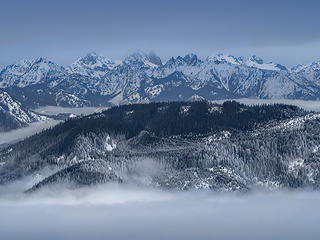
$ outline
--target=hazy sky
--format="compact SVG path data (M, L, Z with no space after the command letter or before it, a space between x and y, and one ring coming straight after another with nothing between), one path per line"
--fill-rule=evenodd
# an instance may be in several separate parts
M113 59L120 59L136 50L153 50L165 59L171 56L183 55L189 52L194 52L202 56L218 52L223 52L247 56L253 54L260 55L268 61L279 62L289 66L299 63L308 63L320 58L320 31L318 30L320 2L315 0L296 1L276 0L261 1L253 0L158 0L154 1L150 0L93 0L87 1L75 0L1 0L0 15L0 67L23 58L34 58L40 56L45 56L61 64L68 65L78 57L90 51L94 51Z

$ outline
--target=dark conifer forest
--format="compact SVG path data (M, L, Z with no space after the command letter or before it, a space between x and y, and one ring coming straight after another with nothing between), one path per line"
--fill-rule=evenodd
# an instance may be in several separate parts
M207 188L215 190L249 190L254 187L285 188L319 187L320 172L317 147L320 143L320 132L319 117L317 113L307 112L297 107L283 104L247 106L234 101L228 101L220 105L204 101L196 102L166 102L117 106L104 111L83 117L71 118L56 126L30 137L5 149L0 152L0 160L5 163L0 169L0 183L4 184L48 169L53 173L27 191L33 191L42 187L60 182L72 182L72 186L114 181L124 184L132 184L156 186L161 188L178 189ZM146 171L144 164L154 166ZM141 183L141 178L150 179Z

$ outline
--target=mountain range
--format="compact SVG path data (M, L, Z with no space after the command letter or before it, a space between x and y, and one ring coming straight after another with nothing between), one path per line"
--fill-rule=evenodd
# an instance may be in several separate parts
M123 61L114 61L92 52L80 58L67 67L61 66L43 57L32 60L22 60L17 63L4 67L0 72L0 93L1 97L0 122L0 131L5 131L24 126L42 117L30 111L41 106L82 107L86 106L107 107L125 104L144 103L164 101L185 101L247 98L262 99L292 99L317 100L320 96L320 61L305 66L299 65L289 69L280 64L266 63L261 58L254 56L247 58L234 56L226 54L217 54L201 58L194 54L188 54L183 57L173 57L164 63L154 52L146 53L138 51L128 56Z
M320 97L320 61L304 66L300 65L289 69L280 64L270 63L265 63L260 57L254 56L247 58L223 54L217 54L202 59L194 54L188 54L183 57L173 57L164 63L155 53L137 52L120 61L113 61L94 53L90 53L80 58L68 67L64 67L42 57L31 61L26 60L4 67L0 72L0 88L7 92L12 98L18 101L27 108L34 108L45 105L78 107L85 106L108 106L131 103L145 103L154 101L183 100L195 100L204 99L211 100L237 98L288 99L296 99L315 100Z

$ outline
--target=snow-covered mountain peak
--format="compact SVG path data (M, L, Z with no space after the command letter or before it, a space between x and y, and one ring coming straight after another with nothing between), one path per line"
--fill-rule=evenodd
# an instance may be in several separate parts
M263 64L264 63L263 59L255 55L254 55L250 57L249 60L250 62L254 62L258 64Z
M83 57L81 57L68 67L68 71L71 73L76 73L82 75L94 77L102 77L107 72L115 68L118 64L115 62L102 56L97 54L94 52L90 52Z
M162 66L163 65L162 62L161 58L154 52L152 51L148 53L148 57L147 55L149 61L154 64L158 66Z
M64 72L65 70L63 67L57 64L50 60L49 60L45 57L38 57L33 61L30 67L30 71L28 72L32 73L33 71L40 75L46 75L49 71Z
M13 65L17 66L26 67L30 67L30 65L31 65L33 61L26 59L22 59L20 60Z
M173 57L172 57L165 63L164 67L170 68L175 67L181 66L188 67L194 67L200 63L202 63L202 60L199 59L196 54L190 53L183 57L179 56L175 58Z
M185 57L183 59L187 64L193 66L197 65L198 61L202 61L196 56L198 55L192 53L185 55Z
M85 57L82 58L92 58L90 57L95 58L96 58L100 56L100 55L95 52L96 51L90 51L92 52L88 52L85 56Z
M33 61L34 63L35 64L43 62L52 62L50 61L45 57L40 57L42 56L38 57Z
M287 71L286 67L279 64L271 63L273 62L267 63L265 63L263 59L255 55L253 55L245 61L245 65L249 67L252 67L257 68L263 70L275 71L279 71L282 70Z
M116 65L117 64L113 61L95 53L96 52L90 52L85 56L80 58L73 64L71 65L78 64L84 66L91 69L108 67L109 69L113 69Z
M182 57L178 56L177 58L171 57L165 64L165 66L172 66L182 64L180 63L184 62Z
M78 62L82 64L88 65L91 66L89 65L94 65L98 63L102 63L106 61L107 60L103 57L99 55L94 52L91 52L87 53L84 57L80 57L76 62Z
M302 70L302 69L306 67L307 66L299 64L295 66L294 66L289 70L292 72L298 72Z
M316 72L320 72L320 59L319 61L315 61L310 64L306 64L306 65L299 64L295 66L290 69L292 72L299 73L307 73L311 74Z
M299 80L303 82L306 81L312 82L318 86L319 86L320 82L319 83L320 77L320 61L316 61L312 63L307 65L298 65L291 68L291 73L293 73L295 77L296 78L301 79Z
M30 60L24 60L24 63L29 66L29 67L34 69L37 68L49 69L62 70L63 68L63 67L59 65L45 57L38 57L33 60L29 61Z
M135 51L135 52L131 54L126 57L125 58L123 62L127 63L138 62L142 62L146 57L147 59L147 53L144 52L139 50L140 51Z
M263 59L255 55L252 56L248 58L238 57L233 56L233 55L221 53L220 53L209 56L206 59L207 62L212 62L216 64L223 64L240 65L242 66L255 68L263 70L278 71L283 70L287 71L286 67L283 66L279 64L275 64L271 62L269 63L265 63Z
M22 75L26 70L27 69L32 65L32 61L28 61L30 60L23 59L14 64L7 66L1 70L0 75L8 73L19 75Z
M132 64L137 65L143 65L146 67L157 68L161 66L162 66L162 62L159 56L158 56L153 52L146 53L142 51L136 51L136 52L126 57L123 62L128 65Z
M235 65L239 65L242 64L243 59L240 57L238 58L233 56L229 54L219 53L215 54L214 54L208 57L207 58L206 60L210 62L215 62L217 64L223 63L227 63Z
M16 63L17 64L10 65L3 69L0 73L0 79L3 79L0 82L0 88L3 88L13 86L23 87L39 83L43 81L48 77L61 74L65 72L64 68L51 61L50 61L43 57L39 57L31 61L29 60L22 60Z
M320 68L320 61L316 61L314 62L310 65L314 70L319 70Z

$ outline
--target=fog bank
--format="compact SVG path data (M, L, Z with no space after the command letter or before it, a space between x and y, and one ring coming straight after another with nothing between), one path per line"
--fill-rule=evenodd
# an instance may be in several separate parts
M2 144L5 144L25 139L25 138L37 133L41 132L43 130L53 126L59 123L60 121L48 118L46 120L42 120L38 122L30 123L29 126L13 130L6 132L1 132L0 135L0 148Z
M1 223L0 227L1 239L78 239L124 239L128 240L143 239L218 239L222 240L237 239L255 240L286 239L294 240L299 239L317 240L320 234L318 223L320 215L319 207L320 193L314 192L287 192L259 193L246 195L232 194L221 194L209 192L198 192L176 193L152 190L105 185L94 188L84 188L74 191L48 191L22 197L0 198Z
M33 110L34 111L40 114L51 115L56 115L62 113L67 113L79 115L88 115L93 113L102 111L108 108L103 107L82 107L78 108L72 107L66 107L50 106L46 106L44 107L40 107Z
M47 120L42 120L38 122L30 123L29 126L5 132L0 133L0 148L1 150L1 145L8 144L13 142L22 140L26 138L42 131L43 130L53 126L62 121L60 121L49 118L45 119ZM93 113L101 111L106 108L91 107L73 108L62 107L50 106L42 107L32 110L40 114L49 115L47 116L57 115L61 113L68 113L76 115L88 115Z

